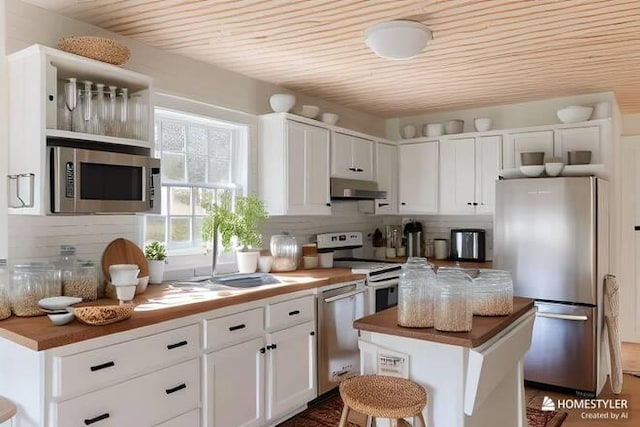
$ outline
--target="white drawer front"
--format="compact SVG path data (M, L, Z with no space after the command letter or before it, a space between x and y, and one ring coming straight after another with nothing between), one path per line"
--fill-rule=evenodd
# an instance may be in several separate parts
M53 397L71 396L105 385L121 381L143 372L147 372L155 367L159 367L178 360L196 356L201 348L200 339L200 325L192 325L114 345L68 356L54 357Z
M266 310L266 327L271 330L291 326L313 320L315 316L315 297L312 295L307 296L279 303L268 305Z
M264 330L263 309L261 308L254 309L206 321L206 348L220 348L249 340L262 335Z
M66 401L52 405L53 426L62 427L78 427L93 426L98 427L151 426L198 408L200 404L200 359L194 359L119 384Z
M200 427L200 409L196 409L160 424L156 424L155 427Z

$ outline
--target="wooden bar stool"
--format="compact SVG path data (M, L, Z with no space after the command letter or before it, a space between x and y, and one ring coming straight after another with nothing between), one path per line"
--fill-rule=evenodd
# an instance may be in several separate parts
M423 416L422 411L427 402L427 394L423 387L410 380L394 377L378 375L363 375L346 379L340 383L339 389L344 405L339 427L345 427L350 409L367 415L367 426L370 419L373 426L376 418L387 418L391 420L392 427L403 425L402 419L408 417L414 417L414 426L419 427L415 422L416 416L422 427L426 427L426 422Z
M16 405L12 402L4 397L0 396L0 424L1 424L11 419L12 421L11 425L13 425L13 418L17 411Z

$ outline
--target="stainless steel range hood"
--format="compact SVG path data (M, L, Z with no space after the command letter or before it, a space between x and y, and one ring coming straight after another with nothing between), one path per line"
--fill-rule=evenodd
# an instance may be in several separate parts
M330 189L331 199L371 200L374 199L384 199L388 196L386 191L378 190L378 186L377 182L371 181L357 180L338 178L330 178Z

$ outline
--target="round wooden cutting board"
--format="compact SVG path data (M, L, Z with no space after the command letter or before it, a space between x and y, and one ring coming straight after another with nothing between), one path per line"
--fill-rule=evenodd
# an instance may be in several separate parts
M149 276L147 261L141 249L133 242L124 238L118 238L109 243L104 252L102 258L102 268L104 277L106 281L110 282L109 266L116 264L135 264L139 266L140 270L138 277Z

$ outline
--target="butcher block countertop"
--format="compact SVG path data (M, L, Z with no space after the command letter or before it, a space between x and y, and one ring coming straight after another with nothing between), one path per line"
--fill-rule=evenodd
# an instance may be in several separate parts
M361 279L366 276L352 274L349 268L333 268L329 269L299 270L291 273L273 273L283 283L272 285L266 285L248 289L237 289L214 291L186 291L180 288L174 289L170 284L156 285L149 285L145 293L136 296L134 303L137 309L130 319L111 324L100 326L85 325L76 319L70 323L62 326L54 326L47 316L27 317L13 317L0 321L0 336L36 351L44 350L150 325L212 310L304 290ZM76 305L109 305L118 304L118 300L108 299L101 299L96 301Z
M354 322L354 328L365 331L435 342L471 348L478 347L499 333L528 311L534 306L534 299L514 297L514 311L511 315L490 317L473 316L472 330L468 332L441 332L431 328L408 328L397 325L397 306L359 319Z

